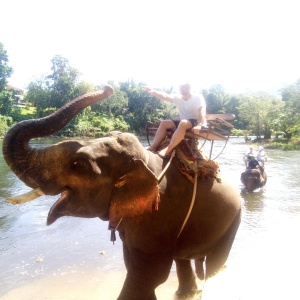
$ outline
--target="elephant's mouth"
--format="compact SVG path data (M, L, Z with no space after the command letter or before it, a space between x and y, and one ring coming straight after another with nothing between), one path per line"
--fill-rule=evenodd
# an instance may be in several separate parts
M47 221L47 225L50 225L55 222L58 218L69 214L71 206L69 199L70 199L70 189L66 188L61 194L60 198L57 200L51 208L48 214ZM45 194L40 188L37 188L21 195L15 197L11 197L7 199L8 202L14 204L14 205L18 204L22 204L33 200Z
M69 212L71 207L69 199L70 194L70 190L68 189L67 189L62 192L60 197L54 204L51 208L48 214L47 220L47 224L48 226L52 224L59 218L63 216L68 215Z
M69 187L65 187L61 194L59 198L53 205L50 210L48 214L47 221L48 226L52 224L59 218L65 216L69 216L85 218L91 218L98 217L103 220L108 221L108 214L105 209L102 212L94 207L92 202L88 201L88 196L85 200L78 195L78 191L73 190Z
M47 225L51 225L59 218L65 216L69 216L89 218L98 217L106 222L109 218L108 210L99 211L94 209L84 201L80 200L78 196L77 197L73 196L77 194L77 193L69 187L64 187L61 192L59 199L53 204L48 214L47 221ZM22 204L33 200L45 194L50 195L44 192L39 188L35 189L18 196L12 197L5 199L10 203L15 205L18 204ZM58 192L56 193L51 193L51 195L56 195L60 193Z

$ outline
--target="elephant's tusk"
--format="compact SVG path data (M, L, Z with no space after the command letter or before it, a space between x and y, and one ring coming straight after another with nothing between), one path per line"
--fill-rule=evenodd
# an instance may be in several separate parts
M31 201L45 194L44 193L40 188L39 188L35 188L37 189L31 190L31 191L15 197L11 197L6 199L7 202L14 204L20 204Z

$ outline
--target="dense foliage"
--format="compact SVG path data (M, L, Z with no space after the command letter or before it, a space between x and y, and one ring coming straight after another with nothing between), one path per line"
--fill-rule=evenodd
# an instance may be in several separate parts
M206 99L208 113L233 113L236 117L234 124L235 128L234 132L238 135L254 135L259 139L269 139L273 136L282 136L288 140L296 140L300 134L300 79L295 83L287 86L280 91L281 99L265 92L261 92L233 95L227 93L221 85L214 85L210 89L200 91ZM7 88L8 80L14 70L8 66L8 55L0 42L0 136L3 136L7 129L15 123L24 119L44 117L61 107L69 101L87 92L102 89L104 86L95 86L89 82L80 81L80 72L72 67L67 59L56 55L51 61L52 65L50 74L44 76L28 84L27 91L25 95L26 106L22 108L16 106L15 102L17 90L11 87ZM158 100L142 90L145 83L131 80L126 82L108 82L113 88L115 92L113 96L86 109L70 122L59 134L69 136L79 135L92 136L100 136L111 130L132 131L138 133L143 133L147 121L155 122L160 119L165 119L177 114L175 107L169 103ZM173 93L173 87L163 90L168 93Z

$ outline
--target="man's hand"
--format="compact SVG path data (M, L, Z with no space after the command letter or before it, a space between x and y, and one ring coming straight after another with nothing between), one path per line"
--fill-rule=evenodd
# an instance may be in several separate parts
M194 126L192 129L192 130L195 134L199 134L200 131L202 126L200 125L196 125L198 126Z
M142 87L143 90L149 93L150 92L153 90L149 87L147 86L144 87Z

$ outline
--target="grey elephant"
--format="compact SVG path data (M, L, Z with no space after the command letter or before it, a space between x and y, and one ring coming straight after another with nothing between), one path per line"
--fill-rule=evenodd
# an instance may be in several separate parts
M241 181L244 185L247 192L252 192L262 187L266 184L267 180L267 175L264 167L260 166L256 166L258 167L253 169L248 169L241 173Z
M12 170L25 184L34 189L37 195L61 195L48 213L47 224L51 224L61 217L70 216L89 218L97 217L108 222L113 230L118 232L123 244L124 261L127 271L126 278L118 298L120 300L156 300L155 288L167 280L173 261L175 261L179 283L178 294L192 294L197 291L196 274L202 279L205 272L206 278L215 274L226 262L241 220L241 210L240 197L235 189L223 179L219 182L198 179L194 205L189 215L188 212L193 194L193 183L184 176L172 162L163 177L158 179L168 161L146 150L133 134L127 133L113 132L107 136L92 140L68 140L40 149L32 148L29 143L32 138L48 136L63 128L80 110L111 95L114 91L108 86L102 91L87 94L75 99L50 116L40 119L22 121L10 129L3 142L3 153L6 161ZM20 203L35 197L26 196L30 198L15 200ZM192 267L191 260L196 261L196 273ZM187 214L189 217L183 226Z

